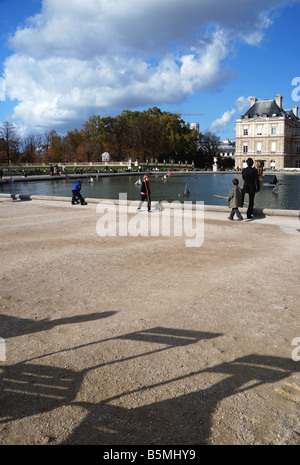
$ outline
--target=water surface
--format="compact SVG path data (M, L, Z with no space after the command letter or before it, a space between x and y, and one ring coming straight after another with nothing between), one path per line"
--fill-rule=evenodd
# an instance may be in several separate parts
M227 196L232 184L232 178L237 177L242 188L243 183L241 173L215 173L183 175L172 174L164 181L162 173L150 175L152 199L171 202L176 200L182 202L186 200L194 202L201 201L208 205L227 205L226 199L215 196ZM261 189L255 198L255 207L263 208L286 209L298 210L300 206L300 175L275 173L280 184L277 193L273 193L273 187L261 185ZM82 185L82 194L85 198L118 199L120 193L126 193L128 200L139 200L140 186L135 184L139 176L134 175L130 176L116 176L95 178L93 183L88 182L87 178L81 179ZM4 193L71 197L71 188L74 183L73 179L66 180L62 179L45 181L30 181L29 177L25 182L15 182L11 184L4 184L0 186L0 192ZM181 196L187 186L190 194L187 198Z

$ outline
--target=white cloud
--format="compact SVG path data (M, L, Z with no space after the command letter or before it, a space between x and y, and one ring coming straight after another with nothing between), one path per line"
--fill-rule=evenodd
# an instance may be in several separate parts
M249 109L250 105L250 97L246 98L242 96L235 101L235 105L236 105L238 112L239 110L240 115L244 113Z
M216 119L210 126L210 131L215 131L220 128L222 127L226 127L231 121L237 110L233 109L231 110L225 111L221 117Z
M250 2L209 0L126 0L50 0L44 0L41 13L28 19L25 27L18 29L10 39L10 45L15 52L5 62L5 85L7 98L19 101L14 110L14 120L39 130L46 128L66 128L84 121L92 114L111 114L136 107L182 102L187 96L199 91L217 88L235 76L234 72L225 68L222 64L230 52L231 40L241 40L251 44L258 44L262 39L264 30L272 19L264 12L284 4L288 0L254 0ZM219 126L232 117L232 111L220 117Z
M0 101L5 101L6 99L6 84L4 79L2 78L0 78Z
M215 132L222 128L229 126L232 121L234 117L238 118L247 111L250 107L250 97L248 97L240 96L235 102L235 107L237 108L233 108L224 112L223 115L212 122L209 128L210 131ZM237 114L238 111L238 116Z

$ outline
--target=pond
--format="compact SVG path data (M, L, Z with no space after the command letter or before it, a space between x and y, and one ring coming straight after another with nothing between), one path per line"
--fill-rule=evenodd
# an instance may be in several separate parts
M227 196L232 184L232 178L237 177L242 188L243 184L241 173L211 173L187 174L182 175L173 173L167 179L163 179L163 173L150 174L152 199L171 202L176 200L182 202L186 200L193 202L202 201L208 205L218 205L227 206L226 199L217 196ZM278 192L273 192L273 186L266 186L261 183L261 189L255 198L255 207L261 208L298 210L300 205L300 175L295 174L275 173L279 183ZM127 200L139 200L140 186L135 183L140 178L137 174L127 176L114 176L93 178L93 182L89 182L88 178L81 179L82 185L82 194L85 198L118 199L120 193L127 193ZM31 181L29 177L25 182L15 182L11 184L0 184L0 193L4 193L71 197L71 187L75 181L71 179L57 179L45 181ZM186 197L181 196L186 186L191 194Z

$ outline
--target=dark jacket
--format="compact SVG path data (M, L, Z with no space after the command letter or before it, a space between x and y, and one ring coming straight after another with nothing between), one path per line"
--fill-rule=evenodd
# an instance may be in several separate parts
M250 167L248 166L242 170L242 177L244 181L244 185L242 189L243 193L247 193L254 194L260 190L259 178L258 177L258 172L256 168Z
M150 189L150 184L149 180L148 182L143 181L141 187L141 194L148 195L150 195L151 194Z
M72 187L72 191L76 190L80 191L78 190L81 190L81 183L80 181L76 181Z

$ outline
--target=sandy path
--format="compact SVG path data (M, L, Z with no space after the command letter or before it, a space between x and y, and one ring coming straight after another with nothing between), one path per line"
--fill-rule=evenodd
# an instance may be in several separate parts
M5 340L6 361L0 362L0 444L143 444L147 445L248 444L299 444L300 362L292 359L293 339L300 336L299 318L300 234L299 220L278 218L239 223L227 221L224 213L207 214L205 218L205 239L202 247L188 248L181 237L99 237L96 233L97 214L94 205L74 206L60 202L33 201L25 202L1 199L1 263L0 336Z

